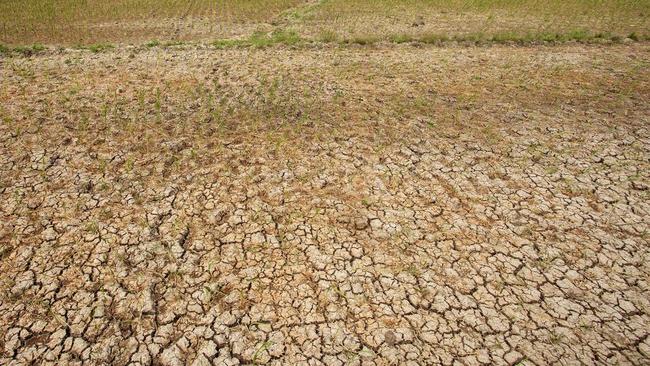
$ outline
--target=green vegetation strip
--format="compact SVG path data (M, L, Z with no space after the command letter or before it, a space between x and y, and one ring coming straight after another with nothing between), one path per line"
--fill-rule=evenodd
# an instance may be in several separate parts
M301 38L295 31L281 30L266 34L257 32L247 39L224 39L213 42L213 46L217 48L248 47L261 48L278 44L285 45L295 45L303 43L327 43L368 45L381 42L396 43L409 43L442 44L453 42L475 44L516 44L563 43L567 42L600 43L605 42L618 43L628 39L632 41L650 41L650 35L639 35L633 32L625 37L611 33L592 33L581 30L572 31L567 33L548 33L528 34L502 33L491 35L476 33L449 36L437 34L429 34L417 36L405 34L397 34L386 37L358 36L351 38L340 38L332 33L325 33L314 39Z
M294 46L304 44L310 44L371 45L381 42L398 44L407 43L414 43L443 45L454 42L463 44L478 45L503 44L531 45L538 44L557 44L569 42L592 43L619 43L626 40L635 42L650 41L650 35L646 34L642 35L632 33L624 37L613 33L592 33L580 30L564 33L548 33L528 34L504 33L489 35L477 33L450 36L438 34L429 34L416 36L405 34L397 34L386 37L360 36L349 38L340 38L332 33L325 33L314 39L303 38L296 32L292 30L277 30L269 33L256 32L246 39L222 39L214 41L211 45L219 49L234 48L263 48L278 45ZM44 45L38 44L27 46L10 47L0 44L0 55L10 56L14 54L26 56L37 54L47 49ZM102 52L115 48L110 44L75 45L74 49L88 50L94 53ZM152 40L143 45L147 47L171 47L187 44L180 41L163 42Z
M79 49L83 49L88 50L94 53L97 53L112 49L114 48L114 46L110 44L92 44L90 45L79 45L74 47L74 48Z

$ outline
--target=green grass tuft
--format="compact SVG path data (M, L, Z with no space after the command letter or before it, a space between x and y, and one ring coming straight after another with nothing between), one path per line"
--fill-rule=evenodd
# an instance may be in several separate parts
M396 43L398 44L410 42L414 40L414 38L406 34L396 34L389 36L389 38L390 42Z
M212 45L218 49L222 49L236 47L246 47L263 48L278 44L289 45L295 45L304 41L298 34L298 33L292 30L284 30L280 29L269 33L258 31L254 32L249 38L244 40L238 39L220 39L213 42Z
M271 35L272 40L276 43L279 43L287 45L293 45L301 42L301 38L298 33L292 30L281 30L277 31L274 31Z
M94 53L98 53L106 51L114 48L114 46L110 44L98 43L99 44L83 45L78 45L73 48L79 49L88 50Z
M432 44L439 44L444 42L448 42L450 40L448 36L444 35L436 34L427 34L422 36L417 40L423 43Z
M496 33L490 36L483 33L471 33L453 36L451 38L444 35L436 34L427 34L412 40L432 44L440 44L452 41L464 43L483 44L501 44L505 43L526 44L545 42L553 43L576 42L584 42L582 43L609 41L610 42L619 42L623 39L618 35L610 33L591 33L584 30L575 30L565 33L524 33L508 32ZM628 38L639 42L645 38L635 35L633 39L631 34ZM398 43L399 39L397 41L391 38L391 41Z
M18 46L13 48L13 52L20 54L27 57L45 50L47 48L46 47L40 44L33 44L35 45L27 46Z
M583 30L574 30L559 36L560 40L567 41L584 41L590 38L591 38L589 33L587 31Z
M177 41L168 41L162 44L162 46L166 48L170 47L181 46L187 44L185 43L187 42L175 40Z
M291 30L284 30L280 29L272 32L270 34L262 32L255 32L248 40L252 46L257 48L261 48L269 46L276 44L293 45L300 43L302 40L300 36L295 31Z
M249 43L245 40L233 39L219 39L221 40L217 40L212 43L213 46L219 49L223 49L235 47L247 46L248 44Z

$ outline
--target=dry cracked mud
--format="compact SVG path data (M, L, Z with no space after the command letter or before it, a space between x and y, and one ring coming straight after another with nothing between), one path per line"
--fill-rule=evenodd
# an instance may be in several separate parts
M165 49L123 47L104 53L64 50L27 58L0 58L0 351L0 364L110 364L211 365L264 364L329 365L528 364L650 364L649 224L650 199L650 44L528 47L415 47L411 45L217 50L199 46Z

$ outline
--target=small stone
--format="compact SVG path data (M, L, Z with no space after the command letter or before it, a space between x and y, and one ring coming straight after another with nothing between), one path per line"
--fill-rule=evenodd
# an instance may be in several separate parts
M43 240L48 241L54 241L57 237L57 232L51 227L49 227L43 231L41 235L42 235Z
M83 352L88 346L87 342L84 339L80 338L75 338L75 339L72 346L71 351L80 356Z
M632 181L632 187L637 190L644 191L648 190L649 186L650 187L647 183L640 181Z
M519 352L515 351L511 351L504 356L504 358L507 363L512 365L518 362L522 359L522 356Z
M385 332L384 337L385 343L390 346L392 346L396 344L397 342L397 338L395 334L391 331L389 330Z
M357 218L355 221L355 228L358 230L363 230L368 227L368 220L365 218Z

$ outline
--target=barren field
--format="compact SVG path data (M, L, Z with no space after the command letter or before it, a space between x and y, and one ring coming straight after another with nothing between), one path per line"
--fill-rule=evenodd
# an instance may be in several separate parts
M333 21L350 15L347 6L327 1L294 4L269 17L268 32L208 42L139 44L85 49L56 47L56 38L31 40L46 47L0 54L0 364L283 365L536 365L559 364L648 365L650 355L650 42L634 39L580 42L576 40L470 43L449 40L436 45L411 39L398 42L362 15L355 29L372 29L382 35L377 42L314 41L323 34L317 20L331 25L330 40L356 36ZM456 10L442 12L430 2L424 22ZM633 21L616 26L642 35ZM629 4L631 11L644 12L646 1ZM365 13L389 19L389 8ZM233 13L264 22L235 6ZM406 1L383 4L414 7ZM302 19L286 14L312 14Z
M320 0L110 0L3 0L0 4L0 43L16 46L31 44L52 44L70 46L81 46L90 44L133 43L138 44L155 40L175 43L200 41L209 42L218 39L245 39L257 31L265 32L280 28L288 29L307 41L360 43L364 44L382 41L404 42L414 40L430 42L451 38L471 41L490 40L552 41L565 39L618 41L628 37L638 40L650 40L650 0Z

